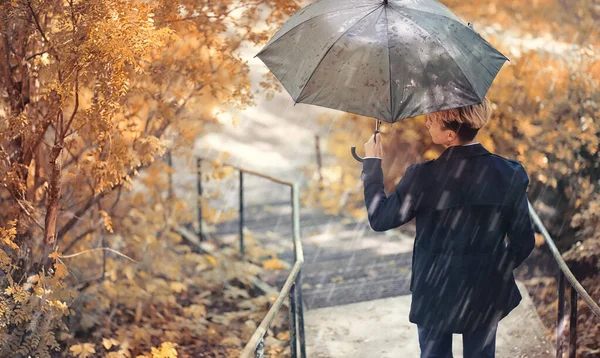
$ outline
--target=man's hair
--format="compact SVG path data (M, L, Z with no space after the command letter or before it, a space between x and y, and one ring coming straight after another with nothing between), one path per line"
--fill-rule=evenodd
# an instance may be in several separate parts
M490 102L485 96L482 103L433 113L427 115L431 120L439 123L444 127L457 133L460 140L464 142L473 140L480 129L486 125L491 116L492 111Z

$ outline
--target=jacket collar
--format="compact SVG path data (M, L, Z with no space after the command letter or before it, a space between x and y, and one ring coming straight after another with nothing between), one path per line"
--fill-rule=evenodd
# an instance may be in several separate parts
M455 146L449 147L442 153L438 159L462 158L490 154L492 154L479 143L474 145L462 146Z

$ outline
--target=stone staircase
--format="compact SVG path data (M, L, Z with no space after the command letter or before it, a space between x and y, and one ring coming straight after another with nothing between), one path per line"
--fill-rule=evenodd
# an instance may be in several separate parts
M409 294L410 269L413 238L401 232L379 233L373 232L367 223L346 218L327 215L316 209L302 208L300 215L300 224L305 260L303 275L303 293L305 308L310 309L334 306ZM288 202L275 202L267 205L253 205L245 208L245 228L262 241L263 245L283 248L278 257L291 265L294 260L291 225L291 212ZM280 289L288 276L289 270L267 272L264 278L269 284ZM237 219L217 227L214 235L239 235L239 224Z
M376 358L419 357L419 350L416 326L408 321L410 273L414 233L414 227L404 226L402 231L394 230L383 233L372 232L368 223L324 214L316 209L302 208L300 215L301 236L304 250L303 296L307 353L309 357L334 358ZM547 338L542 324L524 286L519 284L525 300L500 325L497 337L497 358L550 358L554 351ZM291 214L288 202L282 201L264 205L248 205L245 209L245 228L261 241L264 246L280 249L279 258L291 265L293 257ZM239 225L237 218L217 227L214 236L228 236L231 243L239 239ZM279 291L289 274L288 269L277 271L267 271L263 279ZM453 335L453 353L456 358L462 356L462 343L459 335Z

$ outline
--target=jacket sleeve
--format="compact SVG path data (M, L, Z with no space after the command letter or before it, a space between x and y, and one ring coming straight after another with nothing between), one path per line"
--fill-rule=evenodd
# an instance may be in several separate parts
M521 172L520 187L516 194L516 199L511 209L512 211L510 218L508 230L507 234L509 241L506 248L511 268L515 268L522 264L524 260L528 257L534 248L535 244L534 229L529 210L527 195L527 189L529 180L525 171L522 167L518 170Z
M385 231L403 225L415 217L414 196L410 192L414 182L415 172L415 165L410 166L407 170L401 181L397 184L396 190L387 198L384 191L383 174L381 167L382 160L377 158L370 158L363 161L363 168L362 179L364 183L364 190L365 202L370 225L373 230L379 232Z

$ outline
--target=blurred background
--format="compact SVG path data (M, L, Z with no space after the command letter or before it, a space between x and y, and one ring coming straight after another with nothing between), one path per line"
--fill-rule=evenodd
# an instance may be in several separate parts
M0 201L0 317L0 356L169 357L236 356L263 317L273 297L257 289L253 278L262 271L287 267L275 258L282 245L264 245L248 231L246 259L240 259L235 243L216 239L220 225L237 218L238 178L229 164L300 183L303 206L346 220L365 220L360 165L350 156L349 147L356 144L360 151L373 131L375 120L301 104L296 105L260 60L253 57L289 16L311 1L283 0L139 0L26 0L0 3ZM573 272L596 301L600 295L600 0L441 1L509 58L488 93L495 111L487 127L480 132L480 141L488 150L523 163L530 177L529 197ZM386 189L391 192L409 164L436 158L445 149L432 143L421 117L382 125ZM537 236L537 249L518 274L525 283L552 340L556 323L556 267L541 236ZM580 305L578 351L582 357L600 357L600 329L586 305ZM246 181L245 205L289 199L289 191L254 179ZM288 336L283 318L275 324L271 356L282 356ZM181 234L181 227L208 238ZM409 236L414 229L408 226L402 230Z

